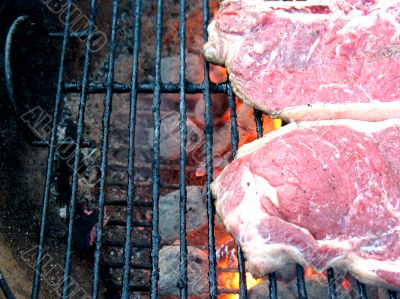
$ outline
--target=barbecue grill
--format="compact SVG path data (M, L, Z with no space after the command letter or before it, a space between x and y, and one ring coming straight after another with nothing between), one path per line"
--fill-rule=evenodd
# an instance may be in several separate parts
M48 155L43 198L43 205L33 281L32 298L39 298L40 292L46 230L46 220L52 182L54 178L54 163L57 147L62 142L57 140L57 131L60 121L60 105L64 94L79 93L79 110L76 126L76 139L72 142L74 154L69 208L67 241L60 294L62 298L68 298L71 294L70 280L73 234L73 221L76 213L77 191L81 152L82 148L89 144L84 138L84 122L86 102L89 94L104 94L103 135L101 147L101 156L97 223L93 266L92 291L91 297L98 298L101 285L101 267L118 268L122 270L121 283L105 282L110 297L130 298L133 293L138 292L154 298L158 298L160 233L159 226L159 207L160 189L164 187L160 181L160 150L161 124L160 103L162 94L179 94L180 130L179 178L180 210L180 274L177 283L181 298L188 298L188 249L186 227L187 187L187 116L186 95L191 94L202 94L205 104L204 124L206 180L205 189L207 205L208 224L209 294L212 299L224 293L237 293L242 298L247 298L245 263L241 248L237 249L238 268L240 285L239 290L221 290L217 283L217 261L214 231L215 215L210 185L213 177L213 117L211 111L211 96L214 92L227 94L230 113L232 158L236 155L239 138L235 99L230 82L218 83L211 82L209 74L210 68L208 62L204 63L204 79L202 83L198 84L186 81L186 0L180 0L179 18L180 22L179 37L179 83L162 83L161 78L161 52L163 29L163 0L157 0L156 38L155 42L156 54L154 82L139 82L138 65L140 46L142 0L134 0L134 9L132 77L131 82L114 82L115 49L116 51L119 13L119 0L113 0L111 31L111 37L108 44L108 65L105 82L91 82L88 77L91 60L93 43L96 39L96 0L90 0L89 20L87 30L82 32L71 32L72 0L67 0L63 33L49 32L49 38L62 38L58 75L57 88L52 119L50 139L30 141L32 146L48 147ZM102 240L103 230L104 209L109 204L106 200L109 140L112 98L114 93L125 93L130 95L128 169L127 200L111 204L126 206L126 217L116 224L125 226L125 236L123 240L117 240L111 245L123 248L123 263L113 264L101 262L102 247L108 245ZM152 94L153 142L151 177L152 203L135 201L135 133L137 117L137 99L139 94ZM87 37L84 54L82 81L67 82L64 77L68 47L70 39ZM135 285L130 284L131 269L145 269L151 272L149 284ZM132 231L135 226L144 226L151 227L151 243L145 244L136 242ZM151 248L151 263L131 262L132 251L138 248ZM300 265L296 266L298 297L303 299L307 298L307 288L304 276L304 270ZM143 223L134 219L133 210L139 207L152 207L152 223ZM6 73L9 95L14 107L17 107L13 86L12 68L8 62L6 52ZM208 0L202 0L204 42L207 40L207 27L210 17L210 10ZM337 298L334 269L328 269L327 276L330 298ZM275 274L268 274L270 298L278 298L279 291ZM254 119L258 137L263 136L262 113L256 110ZM359 298L367 298L366 286L357 282ZM7 291L7 296L12 299L12 295L4 279L0 279L1 288ZM395 292L387 291L390 299L398 298ZM14 25L24 23L29 18L19 18Z

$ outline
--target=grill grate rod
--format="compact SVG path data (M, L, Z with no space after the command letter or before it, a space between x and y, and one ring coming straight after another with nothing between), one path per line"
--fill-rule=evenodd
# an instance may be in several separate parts
M206 143L205 145L206 161L206 198L207 204L208 226L208 243L209 265L209 273L208 273L210 293L210 299L217 299L217 285L216 262L215 240L214 231L215 210L212 196L210 186L213 176L213 153L212 149L213 143L213 125L211 107L212 109L210 90L209 63L205 61L204 64L204 85L203 96L205 103L205 111L204 116L205 120L204 127L204 131ZM210 13L208 0L203 0L203 30L204 42L208 41L208 35L207 28L210 16Z
M76 196L77 196L78 180L78 173L81 151L81 146L83 139L84 118L87 95L87 90L89 70L90 66L92 38L91 36L86 40L85 59L83 69L83 76L81 86L81 94L79 102L79 108L77 125L76 142L74 157L73 170L71 188L71 197L69 207L68 232L68 236L65 257L65 261L62 288L62 297L67 299L69 290L69 279L71 259L71 255L72 233L74 220ZM92 0L90 4L89 29L93 33L95 29L95 23L96 1Z
M107 91L104 103L104 109L102 122L103 128L103 136L101 154L101 166L100 168L101 172L99 192L98 209L98 219L96 227L96 243L94 256L93 281L92 298L97 298L99 289L99 273L102 242L102 230L104 214L104 209L106 190L107 159L109 140L110 122L113 92L112 86L114 75L115 53L117 41L118 20L119 0L113 0L112 14L111 37L109 49L107 81L106 85Z
M366 289L365 285L357 280L357 284L359 293L360 295L360 299L368 299L367 292L366 294Z
M187 298L188 287L187 286L188 279L187 268L188 267L186 225L187 192L186 187L186 170L187 158L186 154L187 138L187 128L186 85L186 64L185 60L186 36L186 0L180 0L180 12L179 10L180 20L179 36L180 42L180 99L179 103L180 117L180 149L179 172L180 214L180 277L177 285L180 291L181 298Z
M161 123L160 114L161 84L161 58L162 36L163 6L163 0L158 0L157 3L156 38L156 50L155 73L153 104L152 110L153 112L153 126L154 130L153 139L153 149L152 172L152 196L153 200L152 221L152 239L151 258L152 268L150 285L151 283L151 298L156 299L158 295L158 289L159 273L158 271L159 245L160 238L159 233L159 207L160 185L160 127Z
M0 290L1 292L4 296L4 298L9 299L15 299L15 298L3 274L0 269Z
M275 273L270 273L269 275L268 273L269 287L269 298L272 299L276 299L278 298L277 291L278 293L277 286L277 282ZM254 109L254 115L256 126L257 138L262 138L263 136L263 125L262 127L263 121L263 116L261 111L256 109Z
M66 8L65 17L64 37L63 39L61 53L58 76L57 89L55 100L51 133L50 140L50 146L48 152L47 166L43 196L43 203L40 227L38 246L37 252L31 298L35 299L38 298L40 289L41 271L41 265L43 254L43 247L45 232L47 209L48 208L52 177L53 165L57 140L57 135L58 119L62 94L62 90L66 55L69 38L70 22L72 0L68 0Z
M185 88L186 94L202 93L206 87L205 83L198 84L190 82L187 82ZM106 92L106 87L104 83L90 82L88 89L88 94L101 94ZM161 83L161 93L180 93L180 83ZM113 82L113 89L114 93L130 93L132 87L132 83L123 83ZM215 83L209 82L209 88L212 93L226 93L229 83L227 82L219 83ZM144 83L137 83L137 93L154 93L155 86L153 82L146 82ZM63 86L63 91L66 93L76 93L80 91L81 87L81 83L75 82L66 82Z
M296 263L296 267L297 281L298 293L299 299L307 299L308 297L306 289L304 274L304 270L303 267L297 264Z
M131 249L132 218L133 199L135 195L134 176L135 148L135 138L136 116L137 94L137 88L132 88L130 96L129 132L128 170L128 182L126 216L125 238L124 251L124 260L121 298L129 298L129 280ZM141 12L142 0L135 0L135 18L133 32L134 32L133 47L132 75L131 82L131 87L136 87L138 79L138 58L140 46L140 34Z
M231 158L234 159L236 155L238 149L239 135L237 125L236 105L234 96L231 85L228 85L228 91L227 89L228 99L228 103L230 111L231 121L231 133L232 153ZM238 267L239 273L239 293L241 298L247 298L246 274L245 267L245 261L243 253L241 247L237 246Z
M331 268L330 267L327 271L328 286L329 290L329 298L332 299L336 299L337 295L336 289L335 278L334 270Z

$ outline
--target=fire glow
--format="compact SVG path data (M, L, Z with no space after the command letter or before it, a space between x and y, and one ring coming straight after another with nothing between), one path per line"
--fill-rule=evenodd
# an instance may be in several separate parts
M218 285L221 290L224 290L224 294L219 296L218 298L223 299L232 299L239 298L239 294L233 294L239 290L240 286L240 275L237 270L237 266L236 245L232 238L227 234L217 234L216 237L219 250L217 250L218 274ZM247 290L249 290L265 280L264 278L256 278L250 273L246 271L246 282ZM228 293L232 292L232 294Z
M231 274L229 275L224 276L223 281L227 283L227 287L231 289L239 289L239 274L238 272L235 272L231 273L223 273L226 274ZM254 278L251 274L247 272L246 275L246 280L247 290L249 290L258 284L264 281L264 279L258 279ZM239 298L239 294L226 294L228 295L223 295L218 298L225 299L237 299Z

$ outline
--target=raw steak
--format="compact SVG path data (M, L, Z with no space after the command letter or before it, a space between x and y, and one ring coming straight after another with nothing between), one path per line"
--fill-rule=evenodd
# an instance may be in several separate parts
M322 271L330 267L350 272L362 282L400 290L400 118L375 123L351 120L337 120L293 123L241 148L236 159L223 170L211 187L216 200L216 208L227 229L244 251L249 272L257 276L263 276L288 264L297 263Z
M221 1L217 15L208 27L209 41L204 47L203 54L209 61L226 66L235 92L243 101L275 117L291 120L340 119L345 118L376 121L400 116L400 38L400 0L370 0L358 1L354 0L285 2L274 2L258 0Z

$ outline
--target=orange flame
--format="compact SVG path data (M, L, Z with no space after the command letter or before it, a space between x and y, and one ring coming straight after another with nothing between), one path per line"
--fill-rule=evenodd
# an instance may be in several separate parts
M235 290L239 289L239 273L237 272L223 272L225 273L221 273L221 283L222 281L221 287L229 289L233 289ZM246 281L247 289L249 290L258 284L264 281L263 277L258 279L253 277L251 273L247 272L246 275ZM224 295L218 298L223 299L235 299L239 298L239 294L230 294L228 295Z

